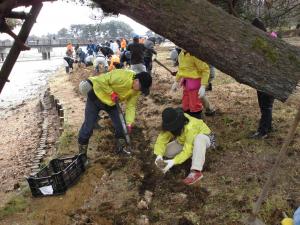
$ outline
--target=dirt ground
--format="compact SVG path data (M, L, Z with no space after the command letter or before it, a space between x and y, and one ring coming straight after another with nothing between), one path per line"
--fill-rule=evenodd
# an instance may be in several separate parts
M154 81L150 96L140 98L132 136L134 157L123 157L115 154L112 129L110 121L104 118L99 122L103 129L95 130L90 142L88 154L90 166L76 185L69 189L65 195L42 198L33 198L26 184L21 182L22 178L27 172L26 167L19 171L18 179L9 179L17 165L26 165L27 158L22 158L20 149L26 149L20 144L28 142L33 147L38 136L39 119L34 102L26 104L15 113L7 117L11 121L21 120L12 128L1 123L0 132L7 135L4 140L8 140L1 146L0 166L11 174L1 173L1 192L4 197L0 196L4 207L0 209L0 224L42 225L82 225L86 224L99 225L147 224L162 225L197 225L214 225L218 224L233 225L241 224L240 220L251 211L251 204L256 200L276 157L282 143L286 136L296 110L292 101L285 103L275 101L273 116L274 132L265 140L251 140L246 137L258 127L259 111L255 89L239 84L229 76L218 71L213 84L213 92L207 92L209 100L217 110L217 115L213 117L206 117L205 121L216 134L218 146L215 150L207 150L204 177L198 185L188 187L182 184L190 166L190 162L177 166L164 176L154 165L153 145L160 129L162 109L169 106L180 106L181 92L174 93L169 90L174 79L163 69L154 63L153 74ZM263 206L259 216L268 225L279 225L283 212L290 215L300 203L300 192L299 188L300 178L300 127L293 141L289 147L287 157L282 163L276 178L276 182ZM61 70L49 84L51 92L62 103L65 110L65 119L64 132L59 140L59 146L54 155L69 155L77 152L77 134L83 120L84 99L78 92L78 83L93 73L90 68L77 68L73 74L67 75ZM158 59L175 71L168 58L168 48L158 48ZM14 136L17 128L24 133L26 141L8 138ZM20 182L19 188L15 186L15 182ZM49 160L53 155L48 155L45 160ZM36 130L30 135L31 129ZM18 159L24 161L18 164ZM21 134L17 138L24 138ZM29 158L31 154L24 154ZM300 40L296 40L297 45Z

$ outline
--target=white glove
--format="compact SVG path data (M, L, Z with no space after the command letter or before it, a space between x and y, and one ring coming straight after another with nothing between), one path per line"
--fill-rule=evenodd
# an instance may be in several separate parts
M159 167L158 162L161 160L163 160L163 157L159 155L158 155L155 160L155 164L158 168Z
M174 160L164 160L164 162L168 165L164 166L166 167L162 169L163 173L165 173L171 168L174 166Z
M205 95L205 93L206 87L203 85L202 84L198 92L198 94L199 98L203 98Z
M172 84L171 91L173 91L173 92L177 91L178 87L178 82L176 81Z

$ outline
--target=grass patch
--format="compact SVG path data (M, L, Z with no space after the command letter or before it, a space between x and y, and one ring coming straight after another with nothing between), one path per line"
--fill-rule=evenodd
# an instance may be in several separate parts
M60 147L66 147L70 145L70 144L76 136L76 133L72 131L65 131L65 133L64 131L59 139L60 143Z
M272 224L279 223L283 218L282 212L286 212L288 214L292 214L292 211L288 205L288 202L279 195L274 194L274 195L268 197L262 207L260 213L261 219L263 219L268 224Z
M16 196L10 201L2 208L0 210L0 219L4 218L5 217L9 216L15 213L23 211L26 207L27 207L28 203L24 196L23 195L20 195Z

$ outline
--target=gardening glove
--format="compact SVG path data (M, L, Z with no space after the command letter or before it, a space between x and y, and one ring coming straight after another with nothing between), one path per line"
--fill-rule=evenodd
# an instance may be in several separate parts
M130 134L132 133L132 126L133 125L129 124L125 127L127 127L127 131L129 135Z
M198 92L198 94L199 98L203 98L205 95L205 93L206 87L203 85L202 84Z
M177 72L176 70L175 72L171 72L172 77L173 76L176 76Z
M155 164L158 168L159 167L158 162L161 160L163 160L163 157L159 155L158 154L155 160Z
M165 168L163 168L162 172L163 170L163 173L165 173L171 168L174 166L174 160L164 160L164 161L167 165L166 164Z
M176 80L172 85L171 90L172 92L176 92L178 89L178 83Z
M117 93L113 92L111 94L111 98L113 102L117 102L119 98Z

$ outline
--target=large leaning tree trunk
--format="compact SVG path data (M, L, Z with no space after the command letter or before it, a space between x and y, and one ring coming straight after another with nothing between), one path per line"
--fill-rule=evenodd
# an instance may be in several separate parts
M273 39L263 32L254 27L250 24L239 19L229 14L205 0L151 0L147 1L143 0L93 0L104 12L108 12L116 14L120 13L128 16L139 22L155 32L162 35L206 62L213 65L225 73L231 76L240 82L272 95L279 100L285 101L295 88L300 80L300 48L290 45L279 39Z

